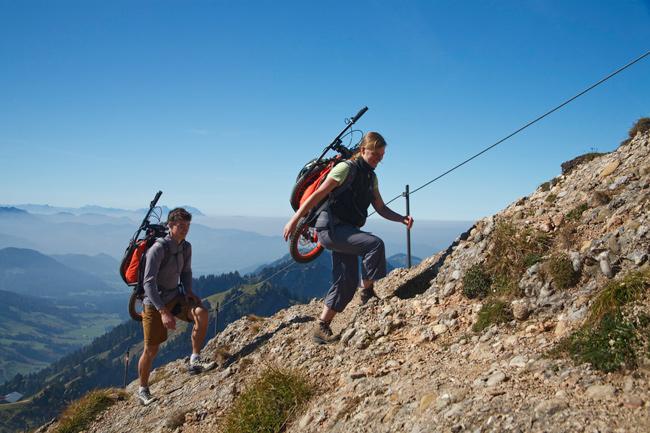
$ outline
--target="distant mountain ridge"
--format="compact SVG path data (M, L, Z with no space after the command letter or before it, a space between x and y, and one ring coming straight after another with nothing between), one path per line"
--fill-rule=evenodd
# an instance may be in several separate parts
M0 213L0 247L21 247L28 246L46 254L78 254L93 255L104 253L116 258L121 258L129 240L140 223L121 216L73 216L54 214L33 215L27 212ZM217 229L194 223L187 239L193 244L193 269L196 275L209 274L239 270L270 261L286 251L286 246L281 236L266 236L253 232L234 229ZM12 239L17 243L12 245Z
M73 270L54 259L31 249L9 247L0 250L0 289L26 295L48 297L68 297L75 293L94 291L106 291L110 288L98 278L84 271Z

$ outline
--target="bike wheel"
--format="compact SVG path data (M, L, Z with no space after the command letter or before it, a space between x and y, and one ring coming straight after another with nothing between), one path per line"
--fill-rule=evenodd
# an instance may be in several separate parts
M301 263L307 263L318 257L322 252L324 248L318 242L318 238L316 230L306 224L306 220L303 216L299 221L291 235L289 245L290 254L295 261Z
M136 321L142 321L142 312L144 307L140 298L137 294L135 290L134 290L129 300L128 309L129 314L132 319Z
M299 176L292 190L290 198L290 203L294 211L297 211L300 205L300 201L308 186L316 180L320 171L321 170L315 169L320 167L319 165L317 168L313 167L309 170Z

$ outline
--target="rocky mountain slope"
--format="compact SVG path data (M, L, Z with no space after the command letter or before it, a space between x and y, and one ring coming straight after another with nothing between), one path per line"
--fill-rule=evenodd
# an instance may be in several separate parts
M586 156L564 167L564 173L494 216L481 220L446 251L428 258L411 270L397 269L376 285L381 298L361 307L356 299L333 323L333 330L341 335L340 343L327 346L313 345L310 336L322 303L294 306L269 318L247 317L234 322L206 345L205 354L221 360L221 367L202 376L187 376L185 360L177 360L153 372L152 393L160 397L156 404L142 408L133 397L120 401L98 417L86 432L216 432L233 402L266 365L278 365L302 371L318 388L305 409L288 421L286 432L567 432L650 432L650 310L648 256L650 241L650 131L635 129L627 141L611 154ZM133 395L138 384L133 381L126 390ZM56 422L40 431L55 432Z

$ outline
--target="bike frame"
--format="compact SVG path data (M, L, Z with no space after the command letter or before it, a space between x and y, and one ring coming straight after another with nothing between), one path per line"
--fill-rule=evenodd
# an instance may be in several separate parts
M319 163L330 149L336 150L340 152L340 147L342 143L341 137L368 111L368 107L364 106L357 114L347 121L347 125L336 137L324 150L320 156L313 165L315 165Z

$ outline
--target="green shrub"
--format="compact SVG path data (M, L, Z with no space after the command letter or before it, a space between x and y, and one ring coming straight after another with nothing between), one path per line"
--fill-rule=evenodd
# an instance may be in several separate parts
M548 192L551 188L551 183L548 181L543 183L540 186L541 191L546 192Z
M546 196L545 201L549 203L554 203L556 201L557 197L556 195L551 193Z
M592 160L605 154L606 153L592 152L584 154L573 159L565 162L561 164L562 174L567 175L580 165L584 163Z
M610 281L599 293L592 304L590 313L589 322L594 323L601 319L605 315L618 312L622 306L639 298L650 286L650 268L646 265L643 269L626 274L622 279Z
M530 263L544 255L550 247L551 241L548 235L531 229L519 229L509 222L501 222L495 227L492 238L492 247L486 261L485 268L492 277L494 293L505 295L518 295L518 282Z
M491 301L484 304L478 314L478 319L472 328L474 332L479 332L493 324L503 323L511 321L513 318L512 312L508 304L499 300Z
M95 390L91 391L79 399L71 403L65 410L61 416L59 423L54 433L76 433L85 430L90 423L94 420L97 415L125 396L123 392L112 389L104 389L100 390Z
M644 117L637 120L630 130L628 134L630 139L634 138L638 133L642 133L646 132L650 130L650 118Z
M565 254L552 256L545 264L544 269L546 273L550 276L557 288L563 290L575 286L578 282L580 278L580 273L574 270L571 260Z
M588 207L587 203L581 203L573 209L567 213L565 217L569 221L578 221L582 215L588 208Z
M599 293L592 304L589 316L583 325L569 336L561 341L549 354L553 356L567 354L577 362L588 362L596 368L606 372L615 371L624 367L629 368L636 368L638 353L645 346L645 356L650 356L650 316L644 311L637 311L631 314L624 315L624 306L636 300L640 299L650 286L650 268L646 266L639 270L629 273L621 279L609 282Z
M466 297L470 299L478 298L481 299L485 297L489 292L491 284L491 279L489 275L480 264L476 264L468 269L463 278L463 292Z
M526 268L528 268L542 261L543 257L541 254L537 253L529 253L524 259L524 264Z
M636 349L640 342L633 324L624 320L620 312L605 314L595 327L585 326L581 328L565 340L559 350L567 353L577 362L588 362L596 369L606 372L617 371L623 367L636 368L637 362Z
M249 386L235 401L232 407L226 415L223 424L222 433L237 433L280 432L285 426L290 417L299 411L311 397L315 389L301 373L274 367L270 367L261 373L258 379Z

